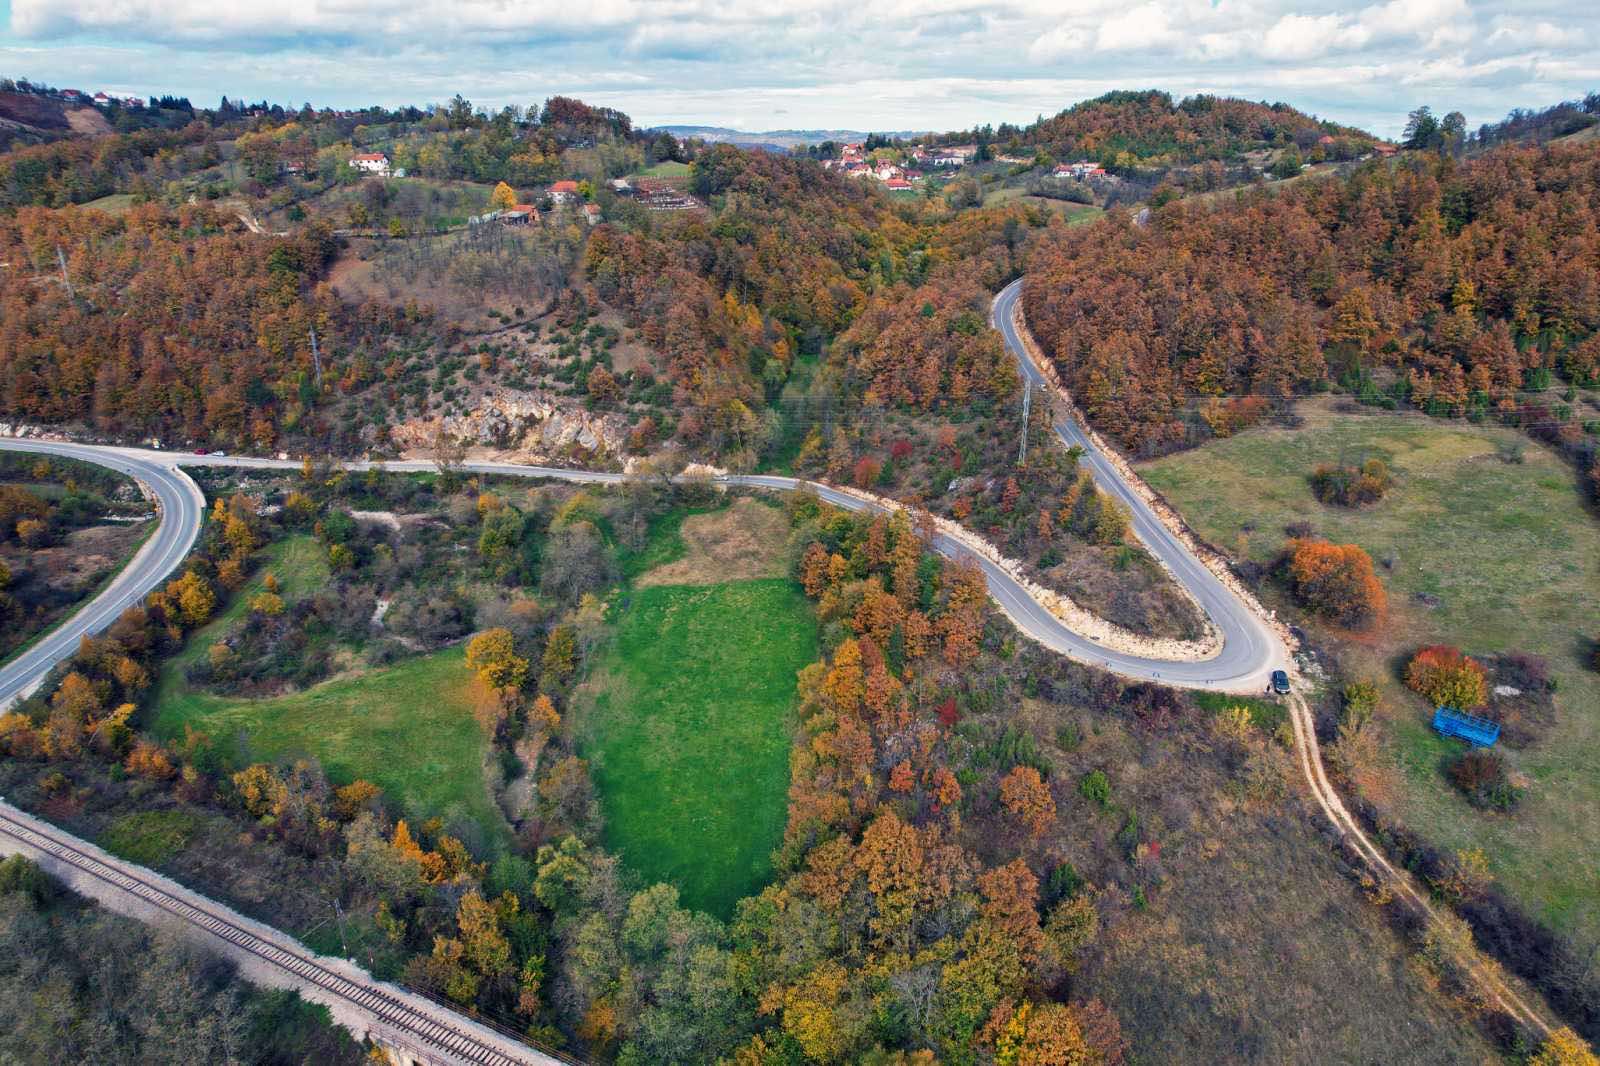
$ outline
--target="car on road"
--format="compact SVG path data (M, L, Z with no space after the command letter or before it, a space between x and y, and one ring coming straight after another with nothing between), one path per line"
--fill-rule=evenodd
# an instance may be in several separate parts
M1270 688L1273 693L1280 695L1287 695L1290 691L1290 683L1286 670L1275 670L1271 673L1270 682Z

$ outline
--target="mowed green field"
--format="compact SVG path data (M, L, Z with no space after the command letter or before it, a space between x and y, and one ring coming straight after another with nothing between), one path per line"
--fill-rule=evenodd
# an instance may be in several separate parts
M468 694L470 675L460 646L406 659L387 667L329 680L300 692L268 699L232 699L192 690L183 679L183 668L207 650L246 609L266 573L275 574L286 601L296 600L313 590L328 577L322 549L311 537L294 535L272 546L268 562L257 571L257 578L232 601L228 610L195 635L162 674L152 724L157 735L181 740L186 726L205 733L225 752L257 760L315 756L336 785L361 777L382 787L391 803L413 818L464 816L481 825L488 841L503 840L508 830L485 785L484 762L489 747L474 718Z
M1576 473L1555 455L1508 429L1385 413L1337 414L1326 398L1300 405L1305 424L1300 429L1262 428L1141 466L1141 472L1204 535L1223 550L1265 562L1283 548L1285 525L1302 520L1331 541L1358 543L1372 555L1389 594L1391 618L1376 637L1355 639L1315 629L1316 638L1336 649L1348 674L1379 679L1386 689L1382 715L1393 765L1370 786L1408 823L1441 848L1483 847L1499 880L1536 915L1571 932L1600 933L1600 901L1591 860L1600 852L1600 679L1584 662L1600 621L1600 525L1582 504ZM1558 722L1543 742L1519 752L1500 745L1511 764L1530 778L1533 786L1519 811L1509 816L1475 811L1444 778L1440 763L1459 748L1430 730L1427 706L1398 683L1404 660L1419 644L1454 643L1470 653L1529 652L1546 657L1558 682ZM1357 511L1323 505L1313 498L1306 478L1319 463L1358 462L1381 457L1396 474L1396 485L1379 504ZM1522 462L1507 462L1502 453L1521 445Z
M664 160L637 172L633 177L645 177L669 179L687 179L691 173L691 168L689 164L670 160Z
M615 639L576 710L581 748L603 802L607 844L648 881L675 883L685 905L727 918L738 899L759 889L770 876L770 851L780 842L785 819L796 672L817 657L816 625L810 606L792 580L768 579L709 585L662 585L634 590L621 615Z

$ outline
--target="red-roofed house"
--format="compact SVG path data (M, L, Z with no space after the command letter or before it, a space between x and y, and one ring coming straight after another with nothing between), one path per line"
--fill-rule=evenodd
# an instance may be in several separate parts
M381 176L389 175L390 165L389 160L385 153L377 152L375 153L356 153L349 158L348 162L351 167L366 174L375 174Z
M600 206L591 202L584 205L582 210L586 223L591 226L597 225L602 219L602 214Z
M553 201L557 203L565 203L578 198L578 183L574 180L562 180L553 183L550 189L550 194Z
M904 192L913 191L913 186L911 182L901 178L891 178L883 183L887 191L894 192Z

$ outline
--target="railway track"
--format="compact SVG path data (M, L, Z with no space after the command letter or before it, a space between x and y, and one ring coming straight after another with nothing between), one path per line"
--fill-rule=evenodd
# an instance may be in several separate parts
M0 804L0 833L185 923L203 930L232 946L358 1009L398 1037L416 1055L441 1062L507 1066L544 1066L569 1061L529 1047L524 1054L508 1047L512 1040L474 1031L480 1027L461 1018L450 1019L446 1009L427 1011L373 982L367 985L302 953L260 935L218 908L207 907L199 896L187 900L96 855L91 848L5 804Z

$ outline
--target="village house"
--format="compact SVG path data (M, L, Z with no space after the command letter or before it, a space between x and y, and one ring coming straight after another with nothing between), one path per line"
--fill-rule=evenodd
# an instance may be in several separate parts
M891 178L884 182L885 189L890 192L909 192L914 191L914 187L911 182L901 178Z
M550 188L550 197L554 203L563 204L574 201L579 197L578 184L575 180L561 180L552 184Z
M95 106L102 107L109 107L113 100L103 91L97 91L93 96L92 101Z
M1108 176L1106 171L1098 164L1087 161L1081 161L1068 164L1061 164L1054 167L1053 175L1058 178L1070 178L1081 181L1097 180Z
M590 226L598 225L602 218L601 208L597 204L591 203L587 203L582 209L585 221Z
M365 174L372 174L383 177L389 176L390 170L390 163L386 154L381 152L374 153L356 153L349 158L348 162L351 167Z

